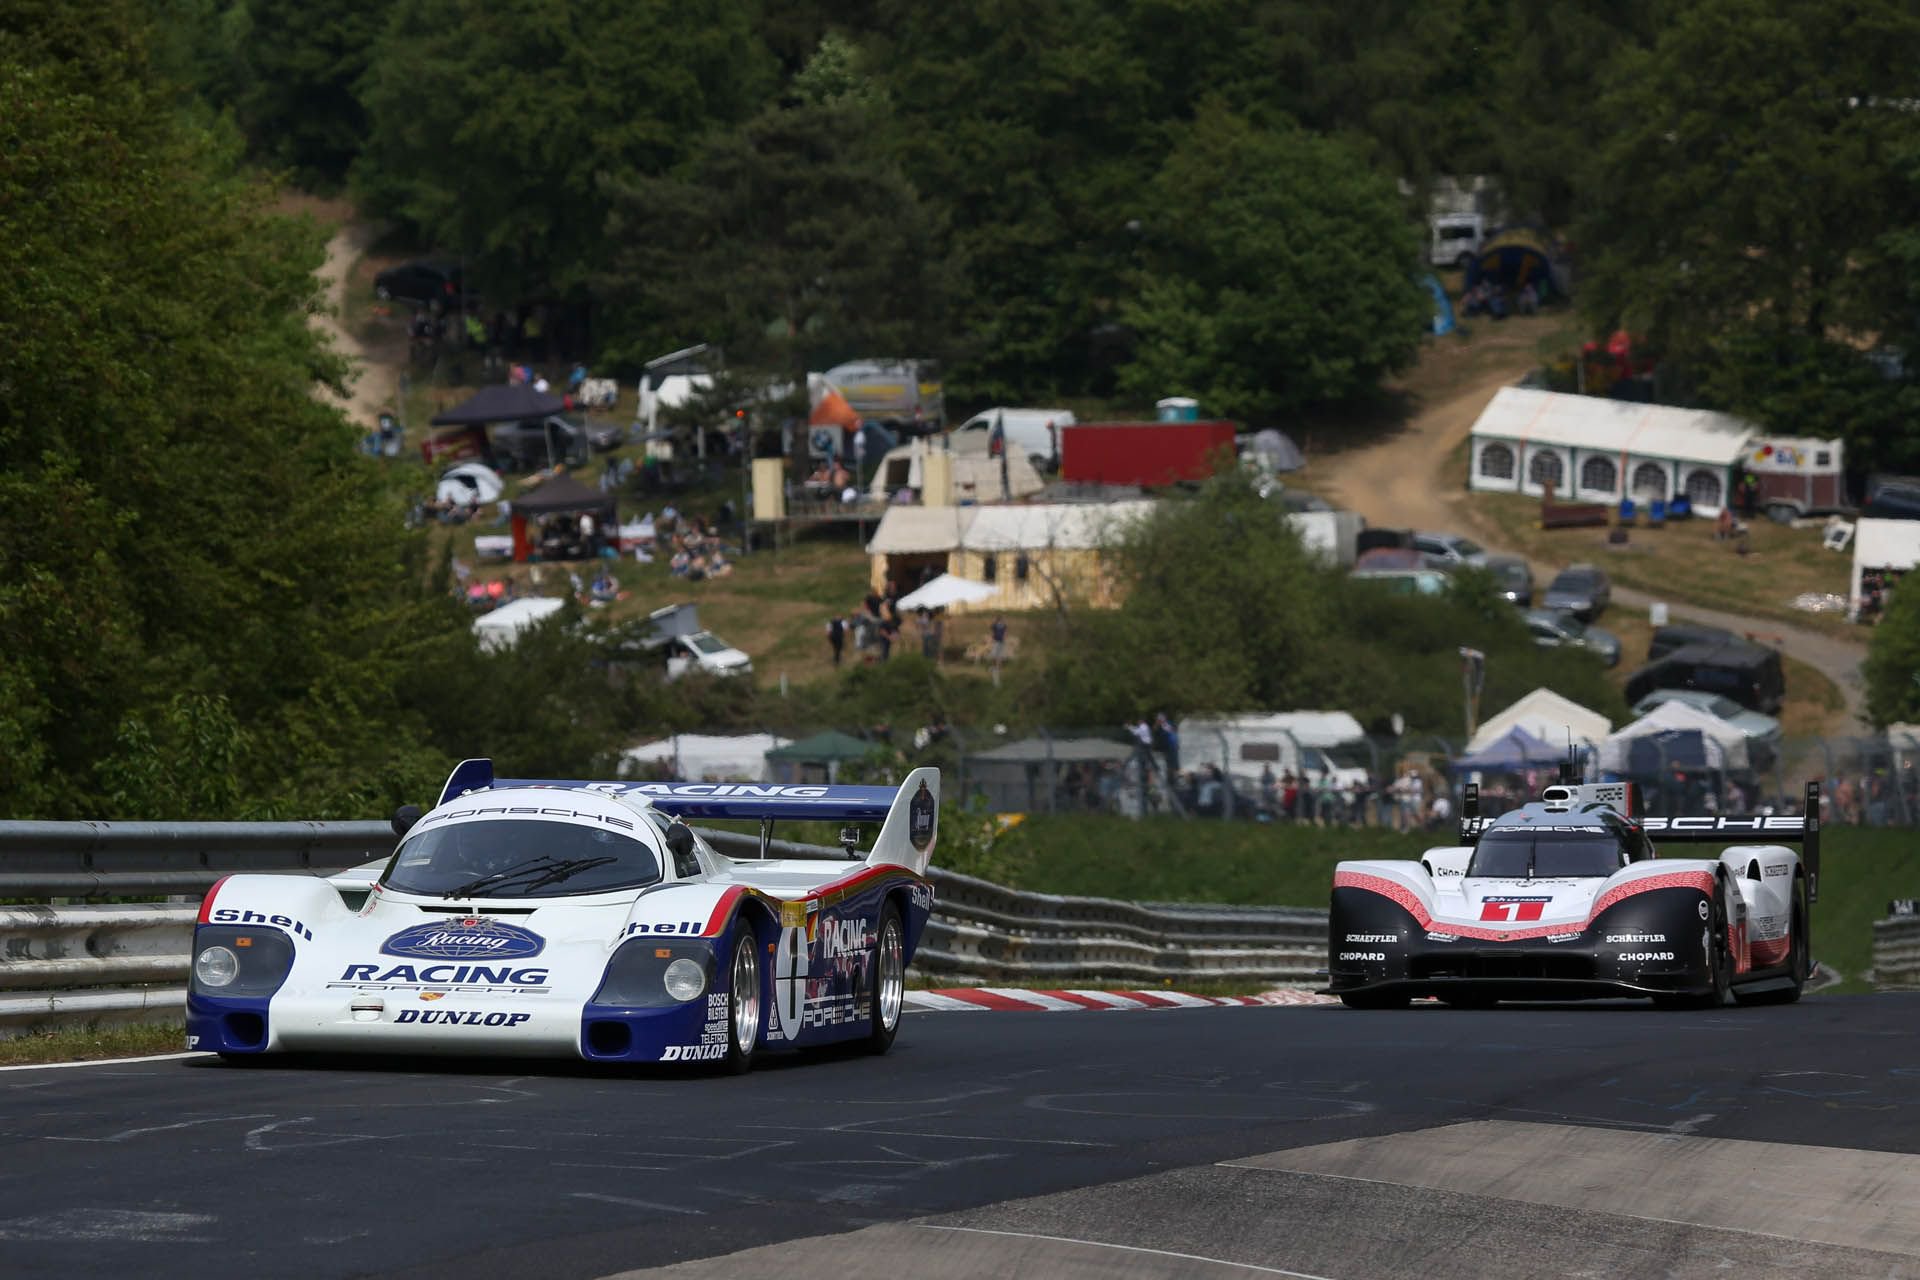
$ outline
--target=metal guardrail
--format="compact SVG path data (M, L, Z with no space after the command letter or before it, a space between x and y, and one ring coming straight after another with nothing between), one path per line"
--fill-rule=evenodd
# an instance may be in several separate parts
M384 822L214 823L0 822L0 897L48 899L175 897L176 901L0 906L0 1035L62 1022L178 1020L182 1014L197 899L223 875L242 872L326 875L387 856L395 839ZM1195 980L1305 985L1325 960L1326 912L1314 910L1140 903L1027 893L935 868L936 907L916 953L915 970L949 980L1035 982ZM757 857L761 841L752 834L702 829L710 844L734 857ZM849 861L841 850L776 840L767 849L775 857Z
M1906 913L1894 914L1873 924L1873 985L1880 990L1920 990L1920 914L1911 914L1912 904L1905 904L1909 908Z

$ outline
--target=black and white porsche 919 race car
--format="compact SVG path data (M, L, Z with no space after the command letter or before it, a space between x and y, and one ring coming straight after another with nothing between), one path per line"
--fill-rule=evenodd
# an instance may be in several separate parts
M1797 1000L1811 968L1810 906L1818 897L1819 784L1808 784L1805 815L1641 817L1632 783L1550 785L1540 801L1494 818L1479 817L1476 788L1467 787L1459 845L1429 849L1419 861L1342 861L1336 868L1331 898L1328 993L1359 1009L1402 1007L1414 996L1434 996L1451 1005L1481 1007L1503 1000L1550 1000L1643 996L1664 1007L1718 1006L1730 997L1747 1004ZM1711 858L1660 857L1655 843L1722 843L1741 838Z

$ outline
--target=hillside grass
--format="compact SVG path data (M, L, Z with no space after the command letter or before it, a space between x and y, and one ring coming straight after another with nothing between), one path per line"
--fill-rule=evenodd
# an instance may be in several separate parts
M1389 830L1227 822L1203 823L1170 818L1068 817L1033 816L1001 837L1006 865L1017 866L1016 887L1031 891L1149 901L1326 907L1334 864L1345 858L1416 858L1423 849L1451 839L1446 833L1397 833ZM1910 830L1834 826L1822 831L1822 894L1813 919L1816 958L1845 977L1837 992L1869 991L1864 976L1871 967L1872 922L1885 917L1889 899L1920 895L1920 842Z

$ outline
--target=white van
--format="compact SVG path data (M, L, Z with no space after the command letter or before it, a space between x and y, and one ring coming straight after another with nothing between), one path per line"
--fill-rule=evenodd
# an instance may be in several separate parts
M1021 446L1036 464L1056 469L1059 462L1060 429L1076 423L1074 412L1061 408L994 407L975 415L954 429L954 442L957 449L975 447L986 451L996 422L1004 422L1005 439Z
M1430 220L1430 238L1429 261L1432 266L1453 267L1465 270L1473 257L1477 255L1487 239L1488 227L1486 218L1478 213L1448 213L1434 215Z

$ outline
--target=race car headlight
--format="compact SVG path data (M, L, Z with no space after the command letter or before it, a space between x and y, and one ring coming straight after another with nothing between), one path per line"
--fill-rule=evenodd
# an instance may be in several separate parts
M706 975L702 966L688 958L679 958L671 961L666 967L663 977L663 984L668 994L678 1001L684 1002L695 999L705 990Z
M663 1008L693 1000L710 986L715 957L709 944L684 940L669 942L639 936L622 944L614 953L591 1003L636 1008Z
M294 960L294 943L286 933L276 928L246 928L223 926L202 926L195 934L191 984L195 990L227 997L272 995L284 983Z
M216 945L206 947L200 951L195 960L194 971L195 978L204 986L219 988L228 987L239 974L239 962L234 952L223 946Z

